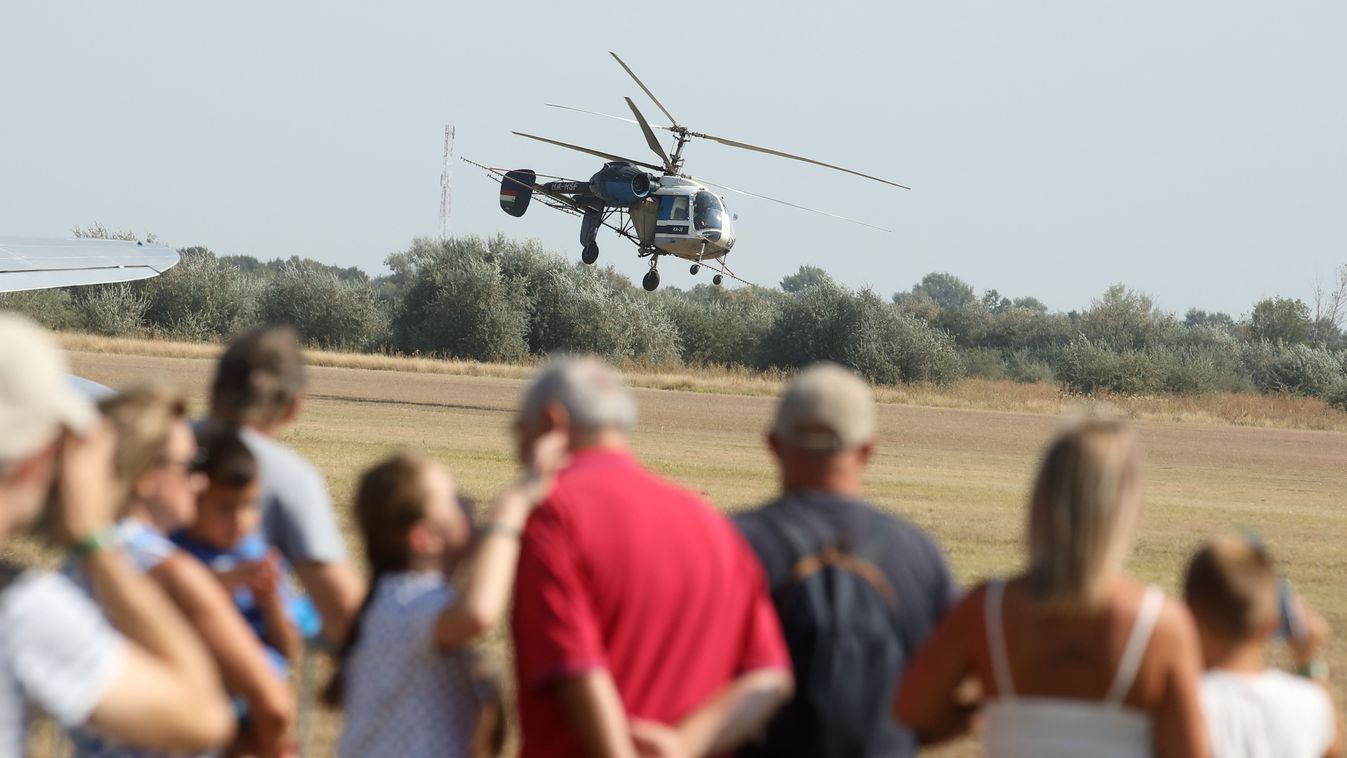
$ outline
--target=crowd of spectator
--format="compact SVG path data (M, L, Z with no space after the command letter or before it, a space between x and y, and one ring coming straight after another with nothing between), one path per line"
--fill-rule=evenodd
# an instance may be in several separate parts
M765 441L779 469L779 493L768 503L729 519L701 496L645 469L631 448L638 404L615 369L592 357L557 358L540 368L523 393L512 425L519 475L483 510L461 496L450 468L406 451L376 463L360 477L352 507L369 577L348 556L325 480L311 463L276 439L301 413L307 384L299 341L286 329L257 329L232 341L218 362L206 418L191 420L184 399L146 384L93 403L68 383L66 359L48 335L25 320L0 314L0 542L30 531L67 551L60 572L0 564L0 755L23 755L31 712L42 711L68 733L78 756L298 755L291 668L305 645L331 650L335 671L322 700L343 713L340 756L496 756L516 722L521 756L911 756L923 747L975 733L990 756L1202 756L1315 758L1343 755L1343 737L1321 656L1328 625L1279 575L1266 548L1251 535L1213 539L1190 559L1180 600L1128 575L1124 568L1143 501L1139 439L1124 423L1089 419L1071 426L1048 445L1029 498L1023 571L961 589L938 543L923 530L865 501L863 482L878 440L878 412L869 385L847 370L825 363L800 371L780 398ZM510 689L478 646L507 615L515 679ZM1273 641L1287 640L1295 673L1270 666Z

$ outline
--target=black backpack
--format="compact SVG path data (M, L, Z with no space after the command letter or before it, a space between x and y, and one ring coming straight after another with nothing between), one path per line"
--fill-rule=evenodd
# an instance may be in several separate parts
M896 597L891 585L876 564L879 551L892 546L891 532L878 513L865 532L865 543L853 548L838 537L821 540L811 534L791 511L782 508L778 518L768 520L793 556L788 574L773 586L773 598L794 664L796 696L771 721L764 734L740 752L744 756L809 756L813 758L861 757L891 717L892 701L903 659L903 644L896 623Z

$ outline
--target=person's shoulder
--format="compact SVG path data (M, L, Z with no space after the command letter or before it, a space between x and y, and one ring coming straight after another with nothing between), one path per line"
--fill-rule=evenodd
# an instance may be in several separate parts
M60 624L71 615L101 616L100 612L90 597L75 584L71 578L60 573L31 569L18 574L0 596L0 628L8 630L16 629L30 622L45 622Z
M1258 676L1258 685L1269 701L1281 703L1284 708L1291 710L1304 710L1307 714L1325 710L1331 712L1332 702L1327 691L1313 680L1277 669L1268 669Z
M924 552L939 551L939 543L930 532L901 515L881 507L867 500L851 500L850 507L857 513L858 517L867 519L890 536L895 543L900 543L909 548L918 547Z
M376 607L382 608L385 612L396 613L402 619L436 615L453 601L454 593L452 587L444 577L436 572L395 572L381 577L376 588Z
M314 464L296 450L280 441L250 429L241 429L240 436L264 469L272 467L283 470L287 476L297 473L310 473L317 475L317 469Z

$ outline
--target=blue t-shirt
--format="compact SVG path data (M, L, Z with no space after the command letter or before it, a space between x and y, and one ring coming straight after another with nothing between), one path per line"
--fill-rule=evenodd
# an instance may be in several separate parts
M214 572L226 572L242 564L265 560L269 550L267 543L257 534L247 536L232 548L223 550L194 539L183 529L170 536L172 542L186 552L194 556ZM308 639L317 633L317 614L307 598L294 592L288 583L288 566L281 562L282 579L279 585L280 597L291 623L295 624L302 637ZM283 674L288 673L288 663L284 656L267 642L265 623L261 608L248 587L238 587L233 592L233 600L239 611L267 650L274 666Z

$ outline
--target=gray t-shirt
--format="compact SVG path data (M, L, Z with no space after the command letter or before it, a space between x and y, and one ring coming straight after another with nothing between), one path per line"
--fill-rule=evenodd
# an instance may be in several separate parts
M312 464L293 450L266 436L245 428L240 435L258 462L263 493L263 535L268 543L279 550L292 565L303 562L342 563L347 562L347 550L336 521L332 501L323 477Z
M0 593L0 755L23 755L30 706L39 708L64 727L71 728L86 722L124 664L126 643L109 625L96 605L65 577L47 572L25 571Z

